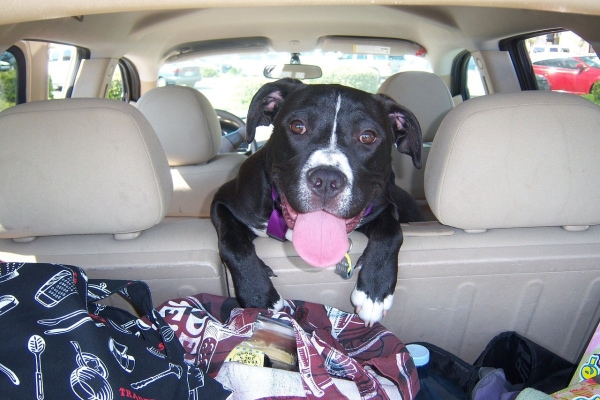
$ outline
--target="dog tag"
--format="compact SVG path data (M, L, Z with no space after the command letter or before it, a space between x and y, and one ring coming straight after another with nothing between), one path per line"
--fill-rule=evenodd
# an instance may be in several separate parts
M343 259L335 266L335 273L339 275L344 279L349 279L353 276L354 268L352 261L349 254L352 248L352 242L350 238L348 238L349 244L349 248Z

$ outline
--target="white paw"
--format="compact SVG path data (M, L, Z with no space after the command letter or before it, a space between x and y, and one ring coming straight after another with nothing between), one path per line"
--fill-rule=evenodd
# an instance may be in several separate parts
M284 306L284 301L283 299L279 294L279 298L277 302L271 307L268 309L274 313L278 312L282 310Z
M352 303L356 308L356 312L361 319L365 322L365 326L372 327L375 323L380 321L391 307L393 302L393 295L389 295L382 301L375 301L368 297L365 292L362 291L355 288L351 296Z

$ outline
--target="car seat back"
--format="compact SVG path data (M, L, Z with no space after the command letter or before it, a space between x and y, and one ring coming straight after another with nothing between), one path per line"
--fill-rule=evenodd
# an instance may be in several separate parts
M422 129L423 141L423 150L422 154L423 166L420 170L415 169L410 158L396 152L392 154L393 167L395 174L396 184L407 191L423 206L425 202L424 183L424 172L428 157L431 143L442 120L449 111L455 106L448 87L439 76L431 72L419 71L404 71L393 75L384 81L378 90L379 93L388 95L414 113Z
M31 261L70 264L83 267L91 278L142 279L151 286L156 305L172 298L201 292L224 294L224 282L221 262L218 254L216 234L210 220L194 218L172 221L164 221L173 188L168 163L160 142L146 118L134 106L114 100L81 98L42 101L18 105L0 112L0 250L0 261Z
M171 197L171 179L167 169L167 161L159 141L148 123L135 108L116 102L97 99L69 99L58 101L44 101L28 103L7 109L0 113L0 168L3 176L0 185L3 200L0 209L0 238L17 238L22 240L38 236L109 233L119 235L136 234L159 223L163 219Z
M167 213L167 217L209 217L210 205L215 192L222 184L234 178L241 164L248 157L237 153L218 154L221 146L221 130L217 114L207 98L197 90L181 86L167 86L153 89L144 94L137 103L137 107L146 117L156 132L166 152L173 180L173 197Z
M425 173L425 190L429 206L441 223L465 230L482 230L500 228L555 226L578 230L600 223L600 141L600 107L582 97L546 91L523 92L489 95L467 101L448 114L439 128L431 150Z

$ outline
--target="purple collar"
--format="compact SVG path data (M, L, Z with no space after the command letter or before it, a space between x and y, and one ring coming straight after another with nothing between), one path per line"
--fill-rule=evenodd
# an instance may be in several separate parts
M285 241L288 228L284 218L278 193L274 185L271 185L271 195L273 203L273 210L269 218L267 226L267 233L269 236L281 241ZM371 203L364 213L363 217L367 216L371 212L373 207L373 203Z
M271 195L273 202L273 210L269 218L267 226L267 234L272 237L281 241L285 241L288 228L283 215L281 208L281 204L279 200L279 196L276 190L274 185L271 185Z

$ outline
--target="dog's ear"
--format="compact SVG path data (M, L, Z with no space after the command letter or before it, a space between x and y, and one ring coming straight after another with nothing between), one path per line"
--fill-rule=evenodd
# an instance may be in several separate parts
M421 156L423 143L420 125L414 114L406 108L400 105L389 96L382 94L377 94L377 98L383 102L385 109L388 114L394 135L394 140L396 144L398 151L411 156L414 166L419 169L423 166Z
M271 124L284 101L289 94L301 87L307 86L299 80L287 78L263 85L254 96L251 102L248 113L246 123L246 140L248 144L254 140L256 127L261 126L267 126Z

